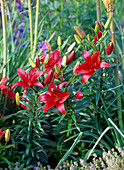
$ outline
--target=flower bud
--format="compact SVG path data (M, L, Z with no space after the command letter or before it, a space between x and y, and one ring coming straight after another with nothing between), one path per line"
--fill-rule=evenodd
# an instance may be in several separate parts
M99 30L99 26L98 23L95 27L95 30L94 30L96 34Z
M85 38L85 34L81 29L76 26L74 28L76 32L81 39L84 39Z
M45 40L46 45L48 50L51 51L52 49L49 43L47 43L49 42Z
M87 38L90 42L94 39L93 38L90 34L87 34Z
M11 130L7 129L5 135L5 142L8 142L10 138L10 131Z
M49 84L52 80L53 75L53 71L51 69L45 78L44 84Z
M81 40L78 35L74 34L74 37L77 43L80 44L82 43Z
M65 54L62 60L62 63L61 64L63 68L66 66L66 56Z
M68 47L67 51L68 53L72 51L74 48L76 44L76 42L74 42Z
M21 105L20 104L20 97L18 92L17 91L15 98L17 106Z
M105 24L104 28L106 29L104 30L108 30L110 27L112 19L112 17L109 17L109 18Z
M111 54L111 53L113 50L113 44L114 43L110 42L107 47L106 52L107 55Z
M59 74L60 72L59 66L58 68L56 65L54 67L56 72Z
M33 59L29 58L29 62L33 69L34 67L35 69L36 65L32 60Z
M75 54L75 53L74 49L69 55L67 58L66 63L69 64L72 60Z
M44 60L44 64L47 64L49 59L49 54L47 54Z
M76 72L77 67L78 69L80 65L80 61L78 61L74 67L73 71L73 75L75 75L75 76L79 74Z
M95 28L97 26L98 27L99 26L99 30L98 30L97 33L98 31L102 31L102 28L100 24L98 21L95 21ZM97 27L96 29L98 29ZM98 25L98 26L97 25Z
M58 41L57 42L58 46L61 46L61 38L62 37L58 36Z
M77 92L75 95L76 98L79 99L83 98L84 96L82 92Z
M39 71L40 69L40 61L38 55L36 58L36 67Z

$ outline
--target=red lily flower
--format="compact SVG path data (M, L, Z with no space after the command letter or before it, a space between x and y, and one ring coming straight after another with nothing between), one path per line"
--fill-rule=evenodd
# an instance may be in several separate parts
M9 88L5 85L7 80L7 79L6 75L2 80L0 84L0 89L6 89Z
M5 133L6 131L5 129L2 133L2 129L0 129L0 141L2 137Z
M16 87L17 86L23 86L23 89L26 90L26 88L31 87L35 85L40 87L43 88L43 85L38 81L36 81L39 77L45 73L46 72L42 71L34 72L36 71L35 68L32 68L29 72L29 74L25 71L19 68L17 70L19 76L22 80L23 81L16 82L16 83L12 85L12 89Z
M63 82L57 85L59 86L56 86L52 81L49 86L48 91L50 93L46 94L42 94L39 98L39 101L46 101L46 103L45 103L43 111L44 113L49 109L55 105L56 105L56 107L61 113L65 115L66 113L64 105L64 103L68 97L69 97L70 93L64 92L60 92L60 90L66 83L67 85L67 82Z
M86 62L81 64L80 65L76 70L77 73L83 73L82 79L82 83L85 84L87 80L91 77L96 70L102 68L106 67L110 67L111 66L110 64L103 61L100 61L100 52L97 52L92 55L87 51L85 49L83 52L83 56Z
M59 65L62 61L62 58L59 58L59 51L58 50L54 50L51 54L50 52L48 63L46 64L46 68L47 74L55 65ZM41 54L43 57L44 58L39 61L43 63L44 63L45 58L47 54L45 53L41 53Z

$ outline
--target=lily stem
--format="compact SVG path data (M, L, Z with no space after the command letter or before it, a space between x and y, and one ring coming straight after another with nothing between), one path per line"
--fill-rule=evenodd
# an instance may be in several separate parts
M91 46L92 46L95 51L99 51L94 47L94 45L90 43L87 39L83 39Z
M3 69L3 77L7 76L6 75L7 67L6 69L7 55L7 49L6 36L6 27L5 14L4 4L3 0L1 0L1 5L2 19L3 33L3 45L4 49L3 54L4 58L3 59L3 64L5 64L5 67Z
M116 95L117 93L118 98L117 99L118 115L119 126L122 131L123 129L123 124L122 113L121 108L122 110L121 99L121 94L120 96L121 92L122 91L117 90ZM116 54L117 54L116 49L115 34L114 28L113 13L111 10L109 13L110 18L111 17L112 17L111 26L111 38L113 45L113 53ZM114 66L115 81L116 86L119 86L119 79L118 72L118 68L117 64L118 64L117 58L114 58L113 61L116 65L117 66Z
M36 49L37 39L38 26L38 22L39 8L39 0L37 0L36 10L36 14L35 25L35 37L34 42L33 55L32 59L34 59L34 57Z
M30 34L31 48L31 53L33 50L33 28L32 17L32 13L31 4L31 0L28 0L28 2L29 14L30 28Z

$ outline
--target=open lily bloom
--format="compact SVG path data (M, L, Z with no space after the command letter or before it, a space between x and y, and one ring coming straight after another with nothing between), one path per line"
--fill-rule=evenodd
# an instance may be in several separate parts
M77 73L83 73L82 79L82 83L85 84L88 79L92 76L95 71L101 68L108 67L112 66L108 63L103 61L100 61L100 52L97 52L92 55L87 51L85 49L83 52L83 56L86 62L81 64L80 65L76 70Z
M68 97L69 97L70 93L64 92L60 92L60 90L66 83L67 85L67 82L63 82L57 85L59 86L56 86L52 81L49 86L48 91L50 93L44 94L43 94L39 97L39 101L46 101L45 105L44 106L43 112L45 113L47 110L51 108L55 105L56 105L56 107L62 114L66 114L65 107L64 108L64 103Z
M26 88L31 87L35 85L40 87L43 88L43 85L38 81L37 80L37 79L46 72L42 71L34 72L36 71L35 68L32 68L29 72L29 74L25 71L22 69L18 68L17 70L18 74L22 81L16 82L16 83L12 85L12 89L16 87L17 86L23 86L23 89L26 90Z
M59 66L57 65L61 64L62 60L62 58L59 58L59 51L58 50L54 50L53 52L49 54L49 59L47 64L46 65L46 70L47 74L55 65ZM44 63L44 61L46 57L47 54L45 53L41 53L42 58L43 57L40 61L40 62Z

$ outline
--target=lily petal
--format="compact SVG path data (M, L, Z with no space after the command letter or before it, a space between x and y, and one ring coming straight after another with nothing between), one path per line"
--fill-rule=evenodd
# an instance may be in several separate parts
M94 72L89 72L91 73L87 73L83 74L82 79L82 83L85 84L88 79L92 76Z
M87 62L90 62L91 56L92 56L88 51L84 50L83 53L84 60Z
M11 88L12 89L13 89L17 86L23 86L24 84L24 82L20 81L15 83L14 83Z
M36 68L32 68L29 72L29 75L32 76L34 75L36 70L34 69Z
M39 96L39 101L45 101L50 100L48 99L52 96L49 94L41 94L43 95Z
M66 113L64 105L64 103L58 103L57 102L56 107L61 113L65 115Z
M31 86L35 85L40 87L43 88L44 86L38 81L37 81L33 83L32 84Z
M59 97L59 103L62 103L69 97L70 93L65 92L61 92L57 94Z
M58 89L60 90L64 85L68 83L69 82L63 82L58 84Z
M18 74L22 81L23 79L24 83L26 81L27 82L26 78L27 72L22 69L18 68L17 69Z
M46 111L55 105L56 105L57 101L57 99L55 99L55 98L51 96L46 102L44 106L43 112L45 113Z
M32 75L31 81L34 82L42 75L46 72L44 71L39 71L35 73L33 74L35 75Z
M102 61L100 63L100 68L109 67L111 66L109 63Z
M91 58L91 65L96 66L98 66L100 62L100 52L97 52L93 54Z
M52 90L51 89L55 88L56 89L57 88L55 84L52 82L51 82L48 88L48 92L52 94L53 94Z
M77 68L76 68L75 72L80 73L88 73L92 71L92 69L91 69L89 64L85 62L86 63L81 63L79 67Z

